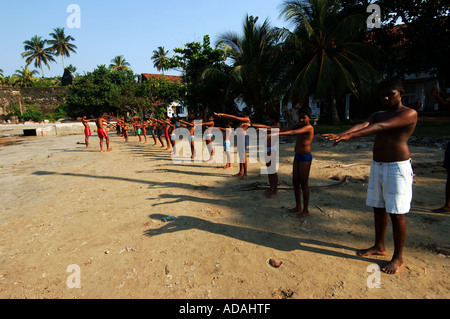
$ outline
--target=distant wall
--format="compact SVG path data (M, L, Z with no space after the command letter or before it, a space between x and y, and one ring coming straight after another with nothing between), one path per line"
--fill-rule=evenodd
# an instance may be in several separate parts
M41 88L37 87L29 88L4 88L0 87L0 117L4 117L12 111L12 105L21 103L24 111L27 105L39 105L44 112L48 109L54 108L64 102L64 96L68 91L68 87L45 87Z

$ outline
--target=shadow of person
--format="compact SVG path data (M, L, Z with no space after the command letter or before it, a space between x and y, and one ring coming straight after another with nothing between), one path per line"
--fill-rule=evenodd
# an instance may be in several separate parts
M162 226L158 228L145 230L144 234L149 237L170 233L195 229L204 231L219 235L228 237L258 245L275 249L281 251L290 251L299 250L343 258L369 261L376 264L378 261L373 259L357 256L356 251L357 249L338 244L330 243L313 239L290 236L267 231L240 226L212 222L200 218L188 216L179 216L175 219L167 222ZM169 216L161 214L151 214L149 217L160 221ZM348 253L349 249L353 254Z

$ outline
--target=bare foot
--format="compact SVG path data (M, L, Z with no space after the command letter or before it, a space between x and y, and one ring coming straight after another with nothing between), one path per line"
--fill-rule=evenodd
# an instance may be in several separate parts
M381 269L381 270L387 274L396 274L403 268L404 264L402 259L398 259L398 258L397 259L393 259L390 263Z
M309 210L304 210L299 214L296 216L299 218L305 218L309 216L310 215Z
M446 207L444 206L442 207L437 209L433 209L432 212L437 213L439 213L450 212L450 207Z
M112 148L108 148L107 151L112 151Z
M286 210L288 211L286 212L292 213L297 212L301 212L302 209L298 207L295 207L291 209Z
M374 246L367 249L358 250L357 253L358 256L367 256L376 255L385 256L386 254L386 250L384 249L378 248Z
M264 194L265 197L268 198L273 198L277 196L277 191L271 190L271 189L267 191Z
M222 168L224 169L232 169L230 168L232 167L227 165Z
M231 176L239 177L242 177L243 176L242 173L238 173Z

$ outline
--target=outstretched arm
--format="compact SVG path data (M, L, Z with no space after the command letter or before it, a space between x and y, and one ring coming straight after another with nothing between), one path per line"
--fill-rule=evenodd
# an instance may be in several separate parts
M390 130L407 126L416 123L418 115L416 111L412 109L406 109L404 113L389 119L385 121L379 122L374 121L375 114L367 121L360 125L364 124L361 128L357 129L352 128L339 134L324 134L323 136L330 140L335 142L334 146L338 144L339 142L349 140L350 138L361 137L372 135L380 132Z
M290 130L281 131L277 133L270 134L270 136L276 136L274 135L283 136L296 135L305 133L309 132L314 128L310 125L308 125L300 127Z
M186 122L182 120L177 121L182 125L185 126L191 126L191 127L195 125L192 123Z
M436 86L432 89L431 93L436 99L439 105L439 107L440 109L450 111L450 102L446 101L440 96L439 92L439 88Z
M263 128L270 129L274 127L268 125L258 124L253 123L251 126L260 129L258 128Z
M215 115L219 117L223 117L234 120L242 122L250 123L250 119L247 117L238 117L233 115L221 113L214 113Z

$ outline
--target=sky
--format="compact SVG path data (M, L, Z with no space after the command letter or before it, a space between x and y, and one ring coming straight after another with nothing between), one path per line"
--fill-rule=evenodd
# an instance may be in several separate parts
M0 68L5 76L12 75L27 64L20 54L25 51L23 42L37 35L45 39L51 39L50 34L56 28L64 28L66 34L76 38L73 42L77 47L77 52L64 60L65 66L71 64L77 68L76 73L82 74L93 71L96 67L103 64L108 66L113 58L119 55L123 55L135 74L148 73L159 73L154 67L151 58L154 50L161 46L172 56L174 48L183 47L188 42L202 42L204 35L210 35L212 47L216 44L219 35L230 31L242 34L243 23L247 15L259 16L259 21L269 20L270 24L277 27L289 27L288 23L279 17L282 0L228 0L224 1L212 0L83 0L18 0L12 1L0 0ZM58 76L63 74L62 57L55 57L56 63L50 63L50 70L44 65L44 77ZM177 71L169 70L164 73L170 75L179 75ZM28 68L36 69L33 62ZM76 10L72 9L71 5L76 5Z

